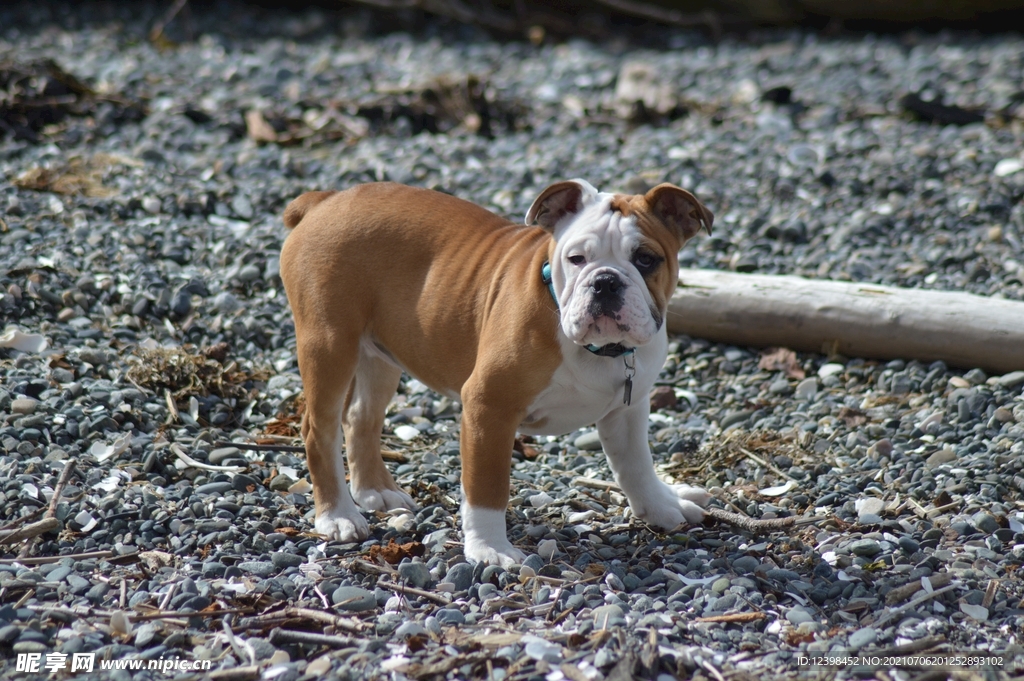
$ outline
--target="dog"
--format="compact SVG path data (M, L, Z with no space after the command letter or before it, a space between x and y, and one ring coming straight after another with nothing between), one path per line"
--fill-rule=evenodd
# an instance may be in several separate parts
M302 429L315 500L315 531L332 539L350 542L366 539L370 529L360 510L417 509L414 500L396 484L381 458L380 441L386 410L404 371L440 393L461 401L462 523L466 559L506 567L526 557L506 537L505 514L510 490L511 460L516 433L560 435L594 423L612 472L637 518L662 529L701 522L710 497L702 488L665 484L656 474L648 441L649 394L667 355L666 311L678 277L678 250L702 228L710 233L714 216L691 192L664 183L641 195L601 193L583 179L554 183L540 193L519 225L474 204L443 193L391 183L364 184L339 192L305 192L286 207L283 220L290 230L281 253L281 275L294 317L298 358L307 403ZM351 492L346 484L342 432L351 479Z

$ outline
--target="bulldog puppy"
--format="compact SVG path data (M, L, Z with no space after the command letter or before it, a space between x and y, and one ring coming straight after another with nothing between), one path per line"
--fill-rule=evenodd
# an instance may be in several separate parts
M612 472L637 518L664 529L701 521L709 495L700 488L668 485L657 477L648 443L649 393L667 355L666 310L678 277L677 251L703 227L709 234L714 216L690 192L665 183L640 196L602 193L583 180L571 180L550 185L536 199L521 226L475 205L442 193L390 183L365 184L340 192L309 192L292 201L283 215L290 232L281 252L281 274L294 315L299 365L305 388L306 410L302 430L314 491L317 532L345 543L365 539L370 528L359 510L417 509L414 500L397 485L381 459L380 440L386 409L404 371L444 395L461 400L462 520L466 558L506 566L525 558L507 539L505 524L515 434L558 435L595 423ZM343 440L351 476L351 492L346 484Z

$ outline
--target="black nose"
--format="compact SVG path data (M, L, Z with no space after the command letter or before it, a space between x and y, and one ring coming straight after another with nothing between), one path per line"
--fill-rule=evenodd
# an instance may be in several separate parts
M622 287L622 283L616 275L608 273L598 274L592 284L592 290L597 298L609 298L617 295Z

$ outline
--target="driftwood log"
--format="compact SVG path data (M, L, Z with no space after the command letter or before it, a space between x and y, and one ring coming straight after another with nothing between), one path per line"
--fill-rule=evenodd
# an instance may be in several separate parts
M669 304L668 322L670 332L741 346L783 346L794 350L879 359L915 359L925 362L944 360L948 365L1000 373L1024 369L1024 303L963 293L906 289L869 284L805 279L800 277L742 274L705 270L681 270L680 285Z

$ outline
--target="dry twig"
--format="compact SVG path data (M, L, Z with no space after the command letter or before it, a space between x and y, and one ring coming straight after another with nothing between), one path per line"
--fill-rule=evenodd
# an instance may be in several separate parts
M698 617L694 621L709 623L746 623L764 619L768 616L763 612L748 612L746 613L740 613L717 615L705 617Z
M423 598L440 605L445 606L451 604L451 599L440 596L429 591L394 583L387 580L382 579L376 584L385 589L389 589L407 595Z

